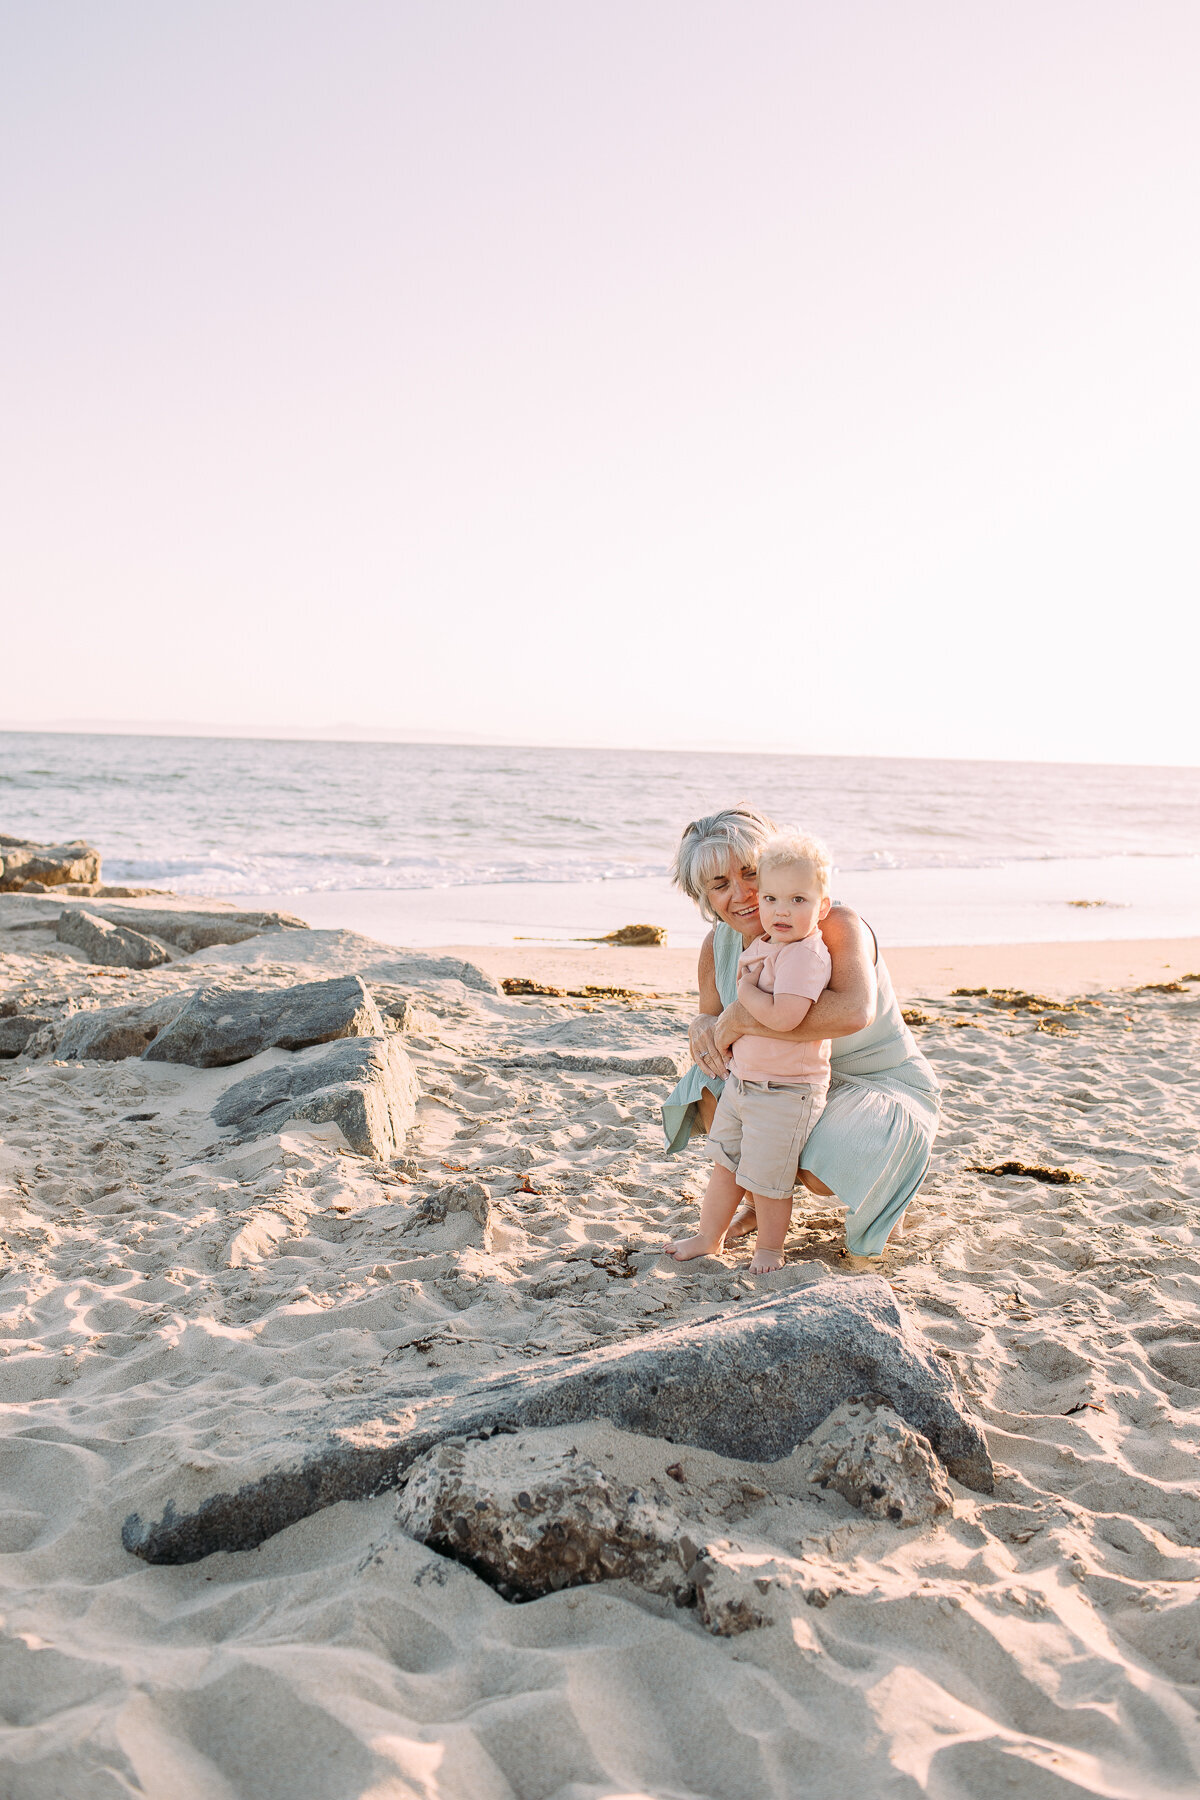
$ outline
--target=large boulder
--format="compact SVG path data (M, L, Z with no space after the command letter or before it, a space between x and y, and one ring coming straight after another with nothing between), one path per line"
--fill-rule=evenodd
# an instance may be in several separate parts
M993 1491L993 1470L983 1436L962 1407L952 1376L900 1311L890 1286L878 1276L833 1278L696 1323L674 1325L637 1340L486 1377L457 1394L412 1400L399 1393L331 1421L325 1440L303 1461L248 1481L235 1492L215 1494L190 1513L177 1513L172 1503L156 1524L131 1515L124 1528L125 1547L152 1562L189 1562L217 1550L247 1549L326 1504L373 1494L398 1483L421 1455L448 1438L605 1418L622 1429L751 1461L778 1461L791 1453L834 1409L853 1396L875 1395L924 1437L953 1476L979 1492Z
M146 1059L207 1068L225 1066L247 1060L271 1047L296 1050L346 1037L383 1037L386 1029L374 1001L359 977L351 975L278 989L244 990L213 986L200 989L146 1052Z
M54 1043L48 1046L59 1059L67 1061L116 1060L141 1056L162 1030L187 1003L189 995L176 992L147 1005L92 1009L74 1013L56 1030Z
M409 1058L395 1038L354 1037L346 1039L321 1058L290 1061L250 1076L228 1089L213 1108L212 1117L219 1126L236 1128L243 1138L280 1130L286 1122L337 1123L353 1151L384 1162L400 1152L415 1115L419 1087Z
M53 845L33 842L0 834L0 891L19 891L26 882L38 882L46 889L66 884L93 884L100 880L101 857L97 849L81 841Z
M255 911L239 912L218 910L188 911L166 908L105 906L96 909L108 922L151 934L187 954L218 945L236 944L267 933L307 928L304 921L288 913Z
M63 910L58 920L55 933L57 941L80 950L92 964L137 969L148 969L168 961L168 952L141 932L116 924L86 909Z

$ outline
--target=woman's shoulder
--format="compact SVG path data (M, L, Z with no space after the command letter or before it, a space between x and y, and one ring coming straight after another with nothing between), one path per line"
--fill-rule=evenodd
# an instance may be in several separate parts
M835 952L856 947L866 947L873 960L876 948L871 930L854 908L842 902L834 902L820 925L821 934L830 950Z

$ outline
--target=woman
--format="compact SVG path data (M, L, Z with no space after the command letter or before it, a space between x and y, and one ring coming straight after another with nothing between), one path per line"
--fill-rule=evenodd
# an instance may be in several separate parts
M879 1256L892 1230L902 1231L903 1213L924 1179L939 1117L937 1080L903 1020L873 934L850 908L835 903L820 927L833 963L831 981L798 1028L783 1035L801 1041L832 1039L832 1079L827 1103L803 1150L799 1179L812 1194L845 1202L847 1247L854 1255ZM714 925L701 948L698 973L700 1012L688 1028L693 1065L662 1107L668 1153L684 1148L693 1130L708 1130L726 1071L730 1044L757 1026L736 1000L736 959L760 932L756 878L758 851L776 829L766 816L744 805L695 821L685 830L675 859L674 880ZM746 1230L754 1222L744 1210L730 1231Z

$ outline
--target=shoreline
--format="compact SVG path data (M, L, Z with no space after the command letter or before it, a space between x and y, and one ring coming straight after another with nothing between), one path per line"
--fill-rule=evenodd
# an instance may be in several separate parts
M957 988L1017 988L1058 997L1091 992L1133 990L1200 974L1200 934L1136 939L1032 941L926 945L880 944L899 998L946 998ZM564 989L589 985L634 988L649 994L688 996L696 993L697 946L620 947L597 942L576 943L557 941L478 943L463 939L418 944L397 936L374 939L387 947L471 961L496 979L521 978ZM81 908L108 903L48 891L41 894L8 893L0 896L0 930L7 941L11 926L23 931L38 917L50 925L64 907ZM123 911L185 910L222 912L240 909L235 899L161 892L119 900ZM364 937L374 936L320 908L326 916L313 919L301 913L312 930L346 930Z
M1200 969L1200 936L1126 941L884 947L884 954L899 998L944 998L956 987L1013 987L1060 997L1084 992L1125 990L1178 979ZM475 963L497 978L520 977L562 987L593 985L630 986L663 993L695 993L696 950L689 948L620 948L602 945L454 945L428 946L432 954L453 955Z

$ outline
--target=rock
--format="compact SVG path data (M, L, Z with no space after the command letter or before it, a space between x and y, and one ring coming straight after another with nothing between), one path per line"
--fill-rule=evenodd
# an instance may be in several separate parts
M674 1058L666 1054L641 1057L610 1056L598 1054L547 1051L496 1058L498 1066L506 1067L540 1068L598 1072L615 1072L635 1076L662 1076L675 1081L681 1071Z
M951 1374L901 1313L891 1289L879 1276L830 1278L705 1320L671 1326L636 1340L485 1377L450 1396L374 1396L369 1413L340 1411L324 1440L302 1461L247 1481L237 1492L216 1493L188 1514L169 1508L156 1524L132 1514L123 1531L126 1548L152 1562L185 1562L221 1550L247 1549L328 1503L375 1494L399 1482L415 1460L440 1441L497 1427L512 1430L606 1418L622 1429L750 1461L782 1460L845 1400L870 1392L926 1437L956 1479L981 1492L993 1491L992 1465L982 1435L963 1409Z
M307 928L304 921L293 915L276 912L191 911L104 906L96 910L112 923L151 934L187 954L217 945L236 944L266 933Z
M295 1050L347 1037L382 1037L385 1029L378 1009L358 976L345 976L280 989L247 990L208 985L194 993L187 1005L146 1051L146 1060L180 1063L205 1068L225 1066L246 1060L271 1047Z
M462 1180L446 1185L427 1196L421 1207L409 1223L409 1229L443 1223L449 1214L455 1212L466 1212L480 1225L482 1233L482 1247L489 1251L492 1245L493 1208L489 1191L483 1184L475 1180Z
M173 897L173 890L152 887L100 884L96 890L98 897L108 900L153 897ZM286 919L290 915L280 915Z
M172 993L146 1006L129 1006L74 1012L53 1033L54 1042L36 1046L41 1054L51 1052L64 1061L115 1060L141 1056L163 1029L188 1003L187 993Z
M953 1495L928 1439L911 1427L888 1406L849 1400L837 1408L808 1439L812 1454L809 1478L814 1484L834 1490L866 1514L904 1526L928 1523L940 1513L952 1511Z
M353 1037L340 1041L332 1051L317 1059L299 1059L250 1076L226 1090L211 1112L216 1125L237 1128L243 1138L278 1131L287 1120L338 1124L352 1150L384 1162L399 1153L414 1119L419 1088L410 1060L395 1038Z
M439 1443L412 1466L395 1517L401 1528L432 1548L469 1566L508 1600L529 1600L566 1588L627 1576L650 1591L685 1600L692 1590L679 1553L680 1520L667 1509L618 1484L573 1450L545 1449L531 1434Z
M57 941L81 950L92 964L140 969L152 968L169 960L167 952L142 933L111 922L96 914L81 908L62 911L54 933Z
M614 946L633 947L647 947L663 945L667 940L667 928L648 924L631 924L618 929L601 938L590 941L607 943Z
M46 1018L13 1012L0 1018L0 1058L15 1058L25 1050L36 1033L50 1023Z
M489 1191L483 1184L475 1180L466 1180L448 1184L430 1194L424 1202L419 1216L427 1222L435 1223L443 1221L449 1212L459 1210L468 1212L485 1228L490 1222L492 1209Z
M708 1544L699 1552L689 1571L694 1587L697 1607L703 1624L712 1634L729 1637L767 1624L766 1616L755 1602L760 1591L740 1566L732 1546ZM692 1547L685 1539L685 1549Z
M41 884L34 892L54 888L67 883L97 883L100 878L101 859L98 850L82 841L53 845L37 843L0 834L0 891L19 891L32 881Z

